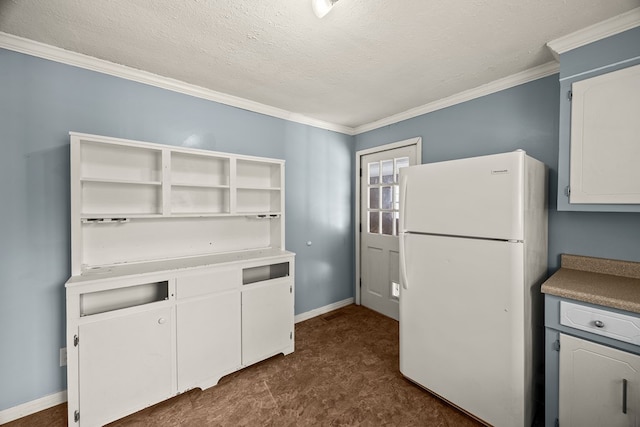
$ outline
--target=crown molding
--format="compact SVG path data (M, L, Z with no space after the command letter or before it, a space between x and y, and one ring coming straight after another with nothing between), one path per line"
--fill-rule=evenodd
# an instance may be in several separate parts
M323 121L264 104L231 95L226 94L133 68L60 48L6 33L0 31L0 47L10 50L53 61L157 87L238 108L298 123L349 135L353 135L353 128Z
M352 127L326 122L303 115L201 87L129 67L9 34L0 31L0 47L10 50L53 61L173 91L234 107L318 128L337 132L352 136L415 117L490 94L557 73L559 65L554 61L439 100L363 125Z
M547 46L558 60L561 54L588 44L614 35L633 28L640 26L640 7L639 7L601 22L548 42Z
M393 124L432 112L497 92L554 74L559 73L559 63L552 61L547 63L480 86L412 109L366 124L355 127L355 135Z

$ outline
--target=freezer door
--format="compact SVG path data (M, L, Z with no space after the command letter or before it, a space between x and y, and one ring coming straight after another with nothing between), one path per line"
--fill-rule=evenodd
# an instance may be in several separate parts
M522 282L523 244L485 240L407 234L404 239L403 257L407 266L400 297L400 370L404 376L494 426L531 426L533 399L530 296L534 289L526 290Z
M523 177L525 153L521 151L508 153L420 165L401 169L401 230L405 231L511 240L520 240L524 239L523 226Z

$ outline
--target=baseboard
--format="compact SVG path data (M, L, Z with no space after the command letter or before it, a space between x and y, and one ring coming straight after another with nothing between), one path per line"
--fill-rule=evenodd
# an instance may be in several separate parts
M41 398L18 405L17 406L0 411L0 425L35 413L63 403L67 401L67 390L48 395Z
M329 312L346 306L354 303L354 298L352 297L331 304L308 311L304 313L299 314L295 316L295 324L312 318Z

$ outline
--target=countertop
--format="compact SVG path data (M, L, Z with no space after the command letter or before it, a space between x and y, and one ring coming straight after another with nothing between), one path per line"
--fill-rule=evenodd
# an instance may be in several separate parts
M541 289L543 293L632 312L640 314L640 262L634 262L561 254L561 268L542 285Z
M170 273L185 269L202 268L258 260L266 260L288 256L295 256L295 253L279 249L256 250L233 252L229 252L199 256L135 263L128 263L91 269L80 275L72 276L66 283L66 287L92 282L121 278L127 276L136 276L150 274Z

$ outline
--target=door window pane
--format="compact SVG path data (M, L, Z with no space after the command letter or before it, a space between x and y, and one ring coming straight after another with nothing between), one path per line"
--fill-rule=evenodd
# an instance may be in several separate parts
M399 182L399 169L404 167L408 167L409 165L409 158L407 157L402 157L404 158L399 158L395 159L396 168L395 171L395 182Z
M369 209L380 209L380 202L379 187L372 187L374 188L369 188Z
M369 212L369 233L378 234L379 234L380 229L379 212Z
M382 195L382 209L388 210L392 209L393 203L393 187L389 186L384 186L386 187L381 187Z
M401 168L410 166L409 157L395 157L366 164L366 174L368 182L368 207L365 213L368 217L367 229L369 233L388 236L397 236L399 232L399 212L400 204L399 171Z
M394 198L393 209L395 210L399 210L399 185L394 185Z
M398 213L397 211L393 213L394 215L395 230L394 235L398 235L399 231L400 233L399 222L399 211Z
M394 181L394 161L392 160L386 160L382 161L382 183L388 184L392 184Z
M380 166L379 162L375 162L373 163L369 163L368 166L368 170L369 184L379 184L380 180L379 178L380 174Z
M389 235L393 235L393 212L382 212L382 234Z

